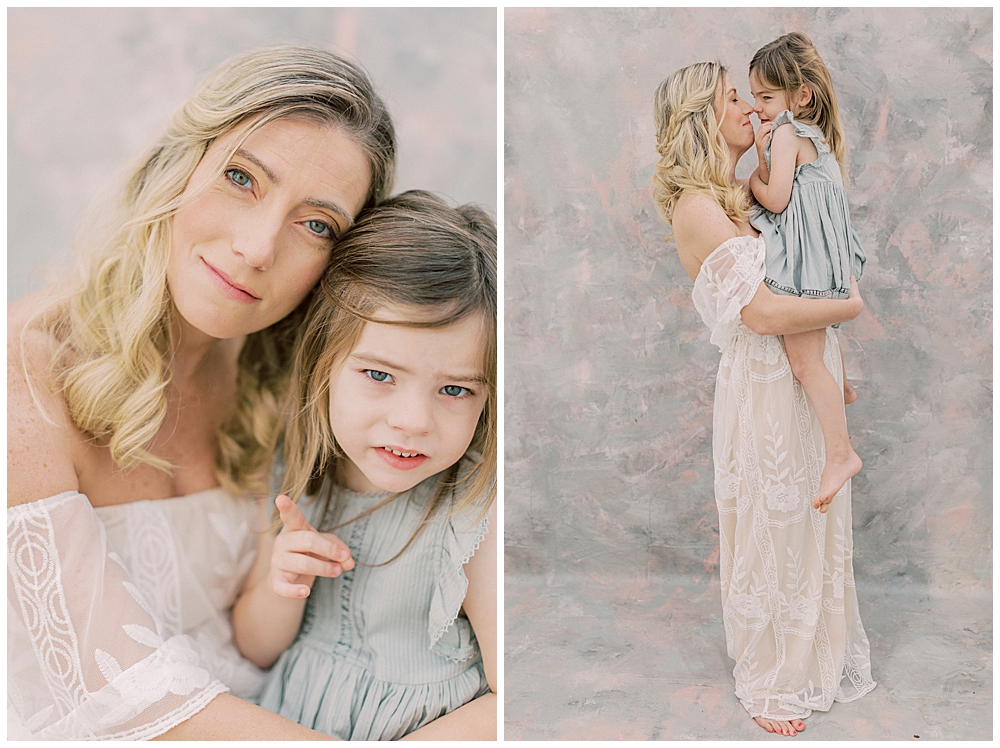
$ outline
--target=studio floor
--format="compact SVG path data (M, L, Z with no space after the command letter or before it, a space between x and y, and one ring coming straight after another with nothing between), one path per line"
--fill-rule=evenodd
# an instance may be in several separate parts
M755 725L735 699L731 661L726 656L718 579L706 574L703 579L676 579L638 572L633 576L564 573L542 576L507 572L505 600L505 692L504 737L508 740L790 740L992 740L992 602L985 593L947 597L923 595L905 587L883 589L859 579L858 592L862 615L871 644L875 690L856 702L835 705L828 713L814 713L806 722L806 731L795 738L771 735Z

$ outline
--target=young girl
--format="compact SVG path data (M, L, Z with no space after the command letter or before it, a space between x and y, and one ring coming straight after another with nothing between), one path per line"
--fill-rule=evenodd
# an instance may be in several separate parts
M285 471L276 505L284 525L277 537L265 535L255 570L232 614L237 642L244 655L262 667L274 666L259 703L304 725L342 739L397 739L409 734L418 739L496 739L496 536L489 512L496 490L496 228L484 213L470 205L453 210L428 193L413 191L397 196L364 215L336 249L298 339L284 454ZM301 510L293 501L305 495L316 497Z
M860 280L866 258L851 224L841 172L843 165L843 131L830 75L813 44L804 34L790 32L760 49L750 62L750 84L761 126L755 137L759 166L750 179L750 187L761 208L749 220L766 242L766 282L775 293L816 298L847 299L851 275ZM824 438L826 460L813 506L825 513L830 502L848 480L859 472L862 462L850 445L842 407L857 397L845 378L843 393L824 363L825 329L784 336L784 346L793 371L814 406Z

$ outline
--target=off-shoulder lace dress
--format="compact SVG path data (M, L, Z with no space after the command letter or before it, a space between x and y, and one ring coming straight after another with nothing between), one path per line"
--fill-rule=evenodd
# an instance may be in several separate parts
M722 353L717 379L713 423L713 449L716 499L720 517L720 558L723 613L728 652L735 661L736 695L751 715L779 719L804 718L814 710L828 711L834 701L854 701L873 689L868 641L859 614L852 563L851 490L850 481L837 493L825 515L811 508L825 460L821 429L804 390L792 375L781 337L758 335L742 324L740 316L765 276L765 245L758 237L737 237L722 244L706 259L695 282L693 301ZM828 330L823 362L842 386L840 350L833 330Z
M224 690L252 700L262 688L264 673L239 655L233 642L228 612L253 561L257 542L251 529L256 518L255 506L217 489L172 499L138 502L94 509L83 494L70 492L7 509L8 549L7 706L9 739L149 739L188 719Z
M486 533L488 518L478 519L478 508L446 518L441 511L398 558L383 566L403 548L421 519L425 505L438 486L438 477L432 477L373 513L335 530L336 523L350 519L386 497L387 493L361 494L339 488L340 511L318 520L318 529L335 532L349 547L358 565L336 578L316 578L298 637L273 666L260 705L312 729L346 740L397 739L488 691L481 655L469 620L458 615L469 586L463 568ZM302 508L311 522L318 503L306 503Z

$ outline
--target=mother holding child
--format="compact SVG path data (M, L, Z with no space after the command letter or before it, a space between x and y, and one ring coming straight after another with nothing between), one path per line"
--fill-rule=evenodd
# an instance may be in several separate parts
M679 70L660 83L654 102L659 159L653 180L656 205L673 230L681 263L694 282L693 301L722 354L717 378L713 420L715 491L720 520L720 570L727 651L735 663L736 695L750 716L767 731L795 736L813 710L828 711L834 702L856 700L873 689L868 641L859 614L853 573L850 478L862 467L847 438L843 404L852 400L833 326L856 317L863 310L855 279L861 274L865 258L850 223L840 172L844 142L830 76L811 42L802 34L788 34L759 50L749 68L755 107L740 97L723 66L702 62ZM756 140L760 164L747 183L735 179L736 164ZM756 136L749 116L756 111L762 124Z
M78 282L51 287L10 305L8 316L8 739L385 739L496 738L496 527L491 507L496 493L496 230L490 218L474 207L451 208L427 192L390 197L397 153L392 121L363 71L329 52L280 45L235 57L208 77L130 172L118 205L89 233ZM274 501L283 529L262 500L273 486L285 492Z

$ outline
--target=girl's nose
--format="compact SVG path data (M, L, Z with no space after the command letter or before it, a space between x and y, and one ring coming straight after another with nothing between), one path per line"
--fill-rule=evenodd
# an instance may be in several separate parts
M411 435L423 435L431 432L432 420L430 403L424 398L416 394L400 393L393 405L387 420L390 426Z

